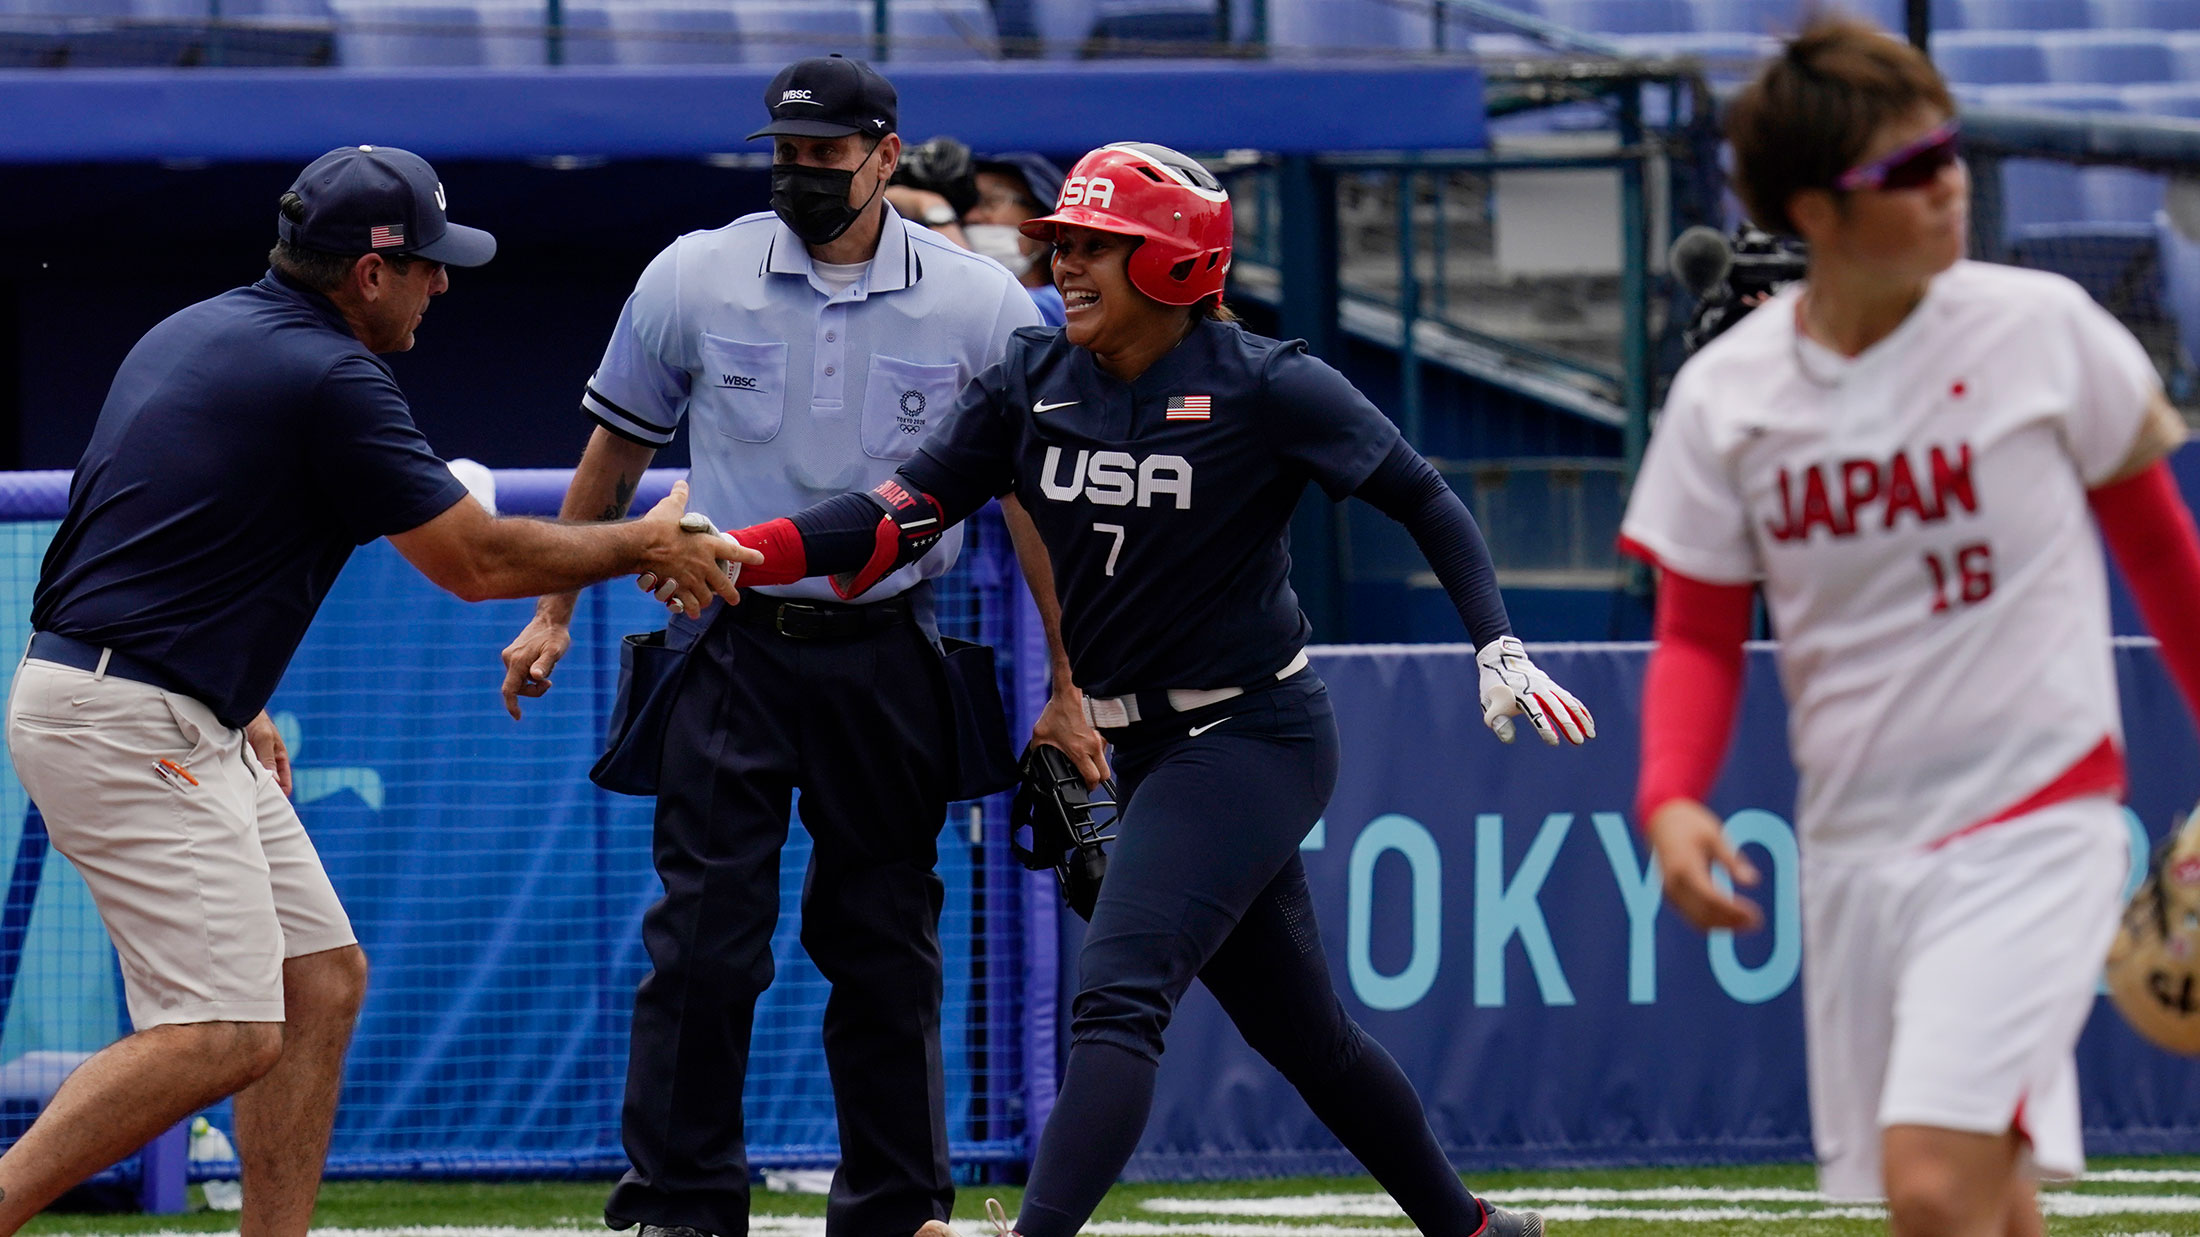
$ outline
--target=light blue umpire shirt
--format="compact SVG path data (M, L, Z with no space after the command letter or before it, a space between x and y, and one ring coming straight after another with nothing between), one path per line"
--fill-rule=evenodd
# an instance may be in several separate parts
M690 506L729 530L793 513L823 499L889 479L975 375L1003 358L1012 330L1041 323L1030 295L1000 265L906 222L888 205L877 251L863 274L837 292L819 276L804 243L771 212L748 215L722 228L683 235L651 262L625 306L582 405L608 431L655 449L668 445L682 416L691 417ZM959 525L927 554L864 594L865 603L886 599L950 569L963 542ZM754 590L770 596L838 601L823 577Z

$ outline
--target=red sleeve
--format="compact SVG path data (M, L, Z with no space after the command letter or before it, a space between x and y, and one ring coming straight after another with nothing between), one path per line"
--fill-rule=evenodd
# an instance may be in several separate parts
M1703 799L1710 793L1729 746L1743 682L1745 644L1752 615L1753 586L1707 583L1667 570L1662 572L1655 621L1655 645L1648 664L1642 715L1642 754L1636 806L1638 827L1645 827L1656 809L1677 798Z
M746 547L764 553L764 562L743 567L736 585L777 585L795 582L807 576L806 550L802 536L790 518L779 518L765 523L730 531L729 535Z
M2103 536L2119 565L2147 625L2159 642L2162 658L2194 718L2200 721L2200 534L2165 462L2159 462L2135 476L2091 491L2089 499Z

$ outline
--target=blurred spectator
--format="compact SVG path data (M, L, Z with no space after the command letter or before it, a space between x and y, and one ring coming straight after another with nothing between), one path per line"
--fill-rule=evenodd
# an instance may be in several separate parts
M1046 242L1022 235L1017 229L1025 221L1048 213L1059 196L1064 176L1057 166L1043 156L1032 152L1012 152L980 157L976 163L977 203L963 214L961 223L968 247L1002 263L1029 290L1047 325L1063 325L1064 309L1062 298L1052 281L1051 248Z

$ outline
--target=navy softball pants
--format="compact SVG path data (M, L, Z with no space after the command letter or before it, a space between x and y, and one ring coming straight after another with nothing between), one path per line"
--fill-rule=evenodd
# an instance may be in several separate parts
M750 1197L741 1105L755 1004L775 974L770 943L779 914L779 871L793 791L815 843L802 894L801 942L832 988L823 1016L823 1047L836 1101L842 1155L826 1210L828 1237L906 1237L927 1219L946 1218L953 1207L939 1029L943 965L937 933L944 887L934 871L952 754L941 659L913 619L853 638L796 640L769 624L773 599L753 594L730 613L721 605L694 650L668 720L655 822L654 857L665 895L643 915L643 938L652 968L636 996L621 1132L631 1166L605 1204L608 1223L689 1226L723 1237L747 1233Z
M1296 1087L1315 1113L1397 1201L1426 1237L1471 1237L1483 1212L1443 1156L1414 1091L1393 1059L1348 1016L1336 994L1317 932L1298 846L1326 806L1338 773L1338 737L1325 686L1309 671L1279 685L1207 707L1109 732L1124 807L1082 953L1063 1088L1041 1139L1016 1228L1025 1237L1073 1237L1127 1164L1149 1114L1165 1027L1193 978L1205 983L1249 1043Z

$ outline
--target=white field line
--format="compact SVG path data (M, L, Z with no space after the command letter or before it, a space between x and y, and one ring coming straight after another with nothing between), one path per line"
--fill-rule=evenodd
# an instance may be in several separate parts
M2179 1170L2155 1170L2119 1169L2086 1173L2078 1183L2200 1183L2200 1170L2185 1169ZM2143 1234L2136 1237L2147 1237Z

